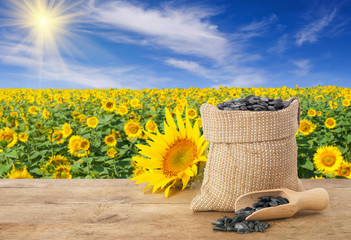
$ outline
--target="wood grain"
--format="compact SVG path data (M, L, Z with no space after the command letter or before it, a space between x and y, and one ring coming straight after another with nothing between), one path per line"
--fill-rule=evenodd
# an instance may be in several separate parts
M167 200L162 193L150 194L152 193L141 194L145 185L137 185L125 179L100 179L96 180L86 179L57 180L51 179L1 179L0 184L0 240L15 239L33 240L38 239L82 239L86 240L95 239L209 239L329 239L350 239L351 233L351 181L346 179L301 179L306 190L317 187L323 187L329 192L330 200L328 208L322 212L306 211L300 212L292 218L268 221L272 225L263 233L240 234L229 232L213 232L211 222L226 215L233 216L233 212L192 212L190 205L191 200L200 190L200 185L182 192L173 191Z

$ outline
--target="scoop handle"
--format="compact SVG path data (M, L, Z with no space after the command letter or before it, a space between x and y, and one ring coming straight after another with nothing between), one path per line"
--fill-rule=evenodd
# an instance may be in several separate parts
M327 191L323 188L315 188L313 189L298 193L299 197L299 199L297 205L297 210L321 210L325 209L328 205L329 201L329 195Z

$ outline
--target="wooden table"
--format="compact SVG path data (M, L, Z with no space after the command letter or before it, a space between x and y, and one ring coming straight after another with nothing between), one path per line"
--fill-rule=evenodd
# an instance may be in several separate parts
M27 240L38 239L52 240L77 239L100 239L104 240L113 239L233 239L319 239L351 239L351 180L343 179L303 179L303 184L306 189L317 187L323 187L329 192L330 200L328 208L322 212L304 211L288 219L267 221L272 225L263 233L238 234L234 232L213 232L211 222L226 215L234 217L233 213L209 212L203 212L193 213L189 207L192 199L200 190L200 185L182 192L171 192L171 196L167 200L162 193L153 194L149 193L142 194L142 190L145 185L137 185L125 179L99 179L95 180L87 179L58 180L50 179L1 179L0 184L0 240L15 239Z

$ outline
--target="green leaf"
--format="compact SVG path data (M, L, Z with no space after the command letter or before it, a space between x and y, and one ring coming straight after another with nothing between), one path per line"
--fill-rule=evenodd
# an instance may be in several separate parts
M94 170L100 173L104 172L105 170L105 168L101 166L94 166Z
M0 168L0 175L4 174L5 173L9 172L9 171L11 167L11 165L1 165Z
M77 162L72 165L71 166L71 171L74 173L78 173L80 171L81 163L82 162Z
M42 175L43 174L41 170L38 168L33 168L35 169L31 169L30 172L33 173L37 174L38 175Z
M18 155L16 150L13 150L7 154L7 156L15 159L18 159Z
M304 164L299 167L304 168L312 171L314 169L314 165L310 160L306 160Z
M29 157L32 159L38 158L37 157L41 154L38 152L34 152L34 154Z

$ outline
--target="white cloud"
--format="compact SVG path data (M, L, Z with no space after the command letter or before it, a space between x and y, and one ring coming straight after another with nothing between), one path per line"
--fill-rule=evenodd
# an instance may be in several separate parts
M199 7L179 8L178 9L165 6L160 9L148 9L141 5L134 5L128 2L120 1L107 2L99 4L93 0L90 3L91 17L93 24L97 23L99 27L103 26L111 30L115 29L142 35L148 43L170 49L178 53L189 55L195 55L221 61L229 54L230 50L229 42L222 33L217 30L217 26L211 24L205 19L214 14L213 11L208 9Z
M178 68L183 69L196 74L199 75L203 76L207 78L212 78L212 77L208 70L198 64L198 63L191 61L182 60L172 59L171 58L164 61L168 64Z
M281 54L285 52L287 50L288 46L288 36L289 35L285 34L283 36L279 38L276 45L268 49L267 52L270 53Z
M300 46L305 42L315 43L318 39L318 34L329 25L334 19L337 13L337 9L335 7L334 10L329 13L325 14L320 18L308 24L300 31L296 34L296 44Z
M276 22L279 18L274 14L272 14L269 18L265 17L260 21L254 21L251 23L247 25L240 28L238 32L232 35L236 38L248 39L249 38L261 36L265 34L270 28L272 24Z
M232 86L239 87L256 87L261 84L265 82L265 80L263 76L261 74L257 73L253 73L249 74L241 74L235 77L233 82L231 84Z
M301 76L305 75L310 71L313 66L310 62L310 60L308 59L302 59L304 60L294 61L293 64L297 66L298 69L297 69L293 71L296 75Z

